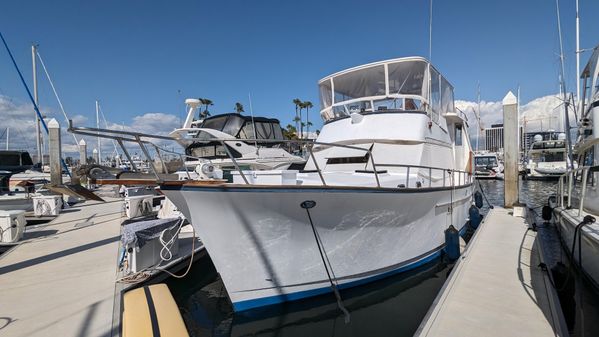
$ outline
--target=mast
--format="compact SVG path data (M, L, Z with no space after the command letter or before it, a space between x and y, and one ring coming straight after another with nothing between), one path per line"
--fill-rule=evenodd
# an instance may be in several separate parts
M480 119L481 121L480 114L481 110L480 109L480 83L478 83L477 92L477 104L478 108L477 115L477 133L476 150L478 153L479 149L479 142L481 126Z
M43 158L42 143L40 125L40 118L35 110L34 111L36 131L36 147L38 162L40 162L43 168L44 162ZM37 45L33 44L31 48L32 48L32 61L33 83L33 92L35 105L39 106L38 96L37 79L37 68L36 59Z
M101 151L101 139L98 132L97 142L98 144L98 165L101 165L102 158ZM98 100L95 101L96 109L96 118L97 126L98 130L100 128L99 109L99 104Z
M255 123L254 118L252 104L251 94L252 93L248 92L249 103L250 107L250 111L252 123L252 126L254 130L254 135L256 151L258 151L257 136L257 132Z
M564 73L564 61L563 44L561 30L561 26L559 4L559 0L556 0L557 21L558 27L558 31L560 50L560 87L563 101L565 118L564 121L564 127L566 135L566 141L567 145L566 147L569 161L569 165L573 170L573 162L571 142L570 128L568 112L568 105L565 80Z
M8 152L9 148L9 138L10 128L7 128L6 131L6 149Z

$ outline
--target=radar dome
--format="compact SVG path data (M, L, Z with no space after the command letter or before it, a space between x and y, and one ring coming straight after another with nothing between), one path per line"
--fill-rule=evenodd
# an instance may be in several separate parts
M538 134L534 136L533 141L535 142L539 142L543 141L543 139L542 135Z

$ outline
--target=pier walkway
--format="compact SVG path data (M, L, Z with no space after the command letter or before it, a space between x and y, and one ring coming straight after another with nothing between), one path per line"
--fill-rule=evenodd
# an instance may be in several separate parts
M0 255L0 336L112 336L113 306L115 291L115 282L122 215L122 199L114 199L106 198L108 202L102 203L89 201L65 210L51 222L36 226L28 226L25 235L25 241L6 253Z
M539 336L568 336L555 293L545 272L538 267L542 259L535 233L530 229L524 218L511 216L509 209L495 208L490 211L466 249L420 326L415 336Z

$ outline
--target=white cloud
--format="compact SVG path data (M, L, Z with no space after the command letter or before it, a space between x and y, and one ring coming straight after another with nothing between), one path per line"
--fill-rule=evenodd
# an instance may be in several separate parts
M552 129L560 131L564 129L563 124L564 111L561 99L555 95L549 95L534 99L527 103L520 106L520 122L523 127L525 132L532 132ZM489 127L493 124L503 124L503 118L502 101L493 102L481 101L480 114L482 128ZM456 107L465 112L469 121L471 138L473 143L476 143L477 123L473 111L478 109L477 102L466 101L462 100L456 100ZM570 116L571 127L575 125L575 119L571 111ZM485 137L481 130L481 139Z
M22 102L7 96L0 95L0 135L4 135L0 141L0 148L4 149L6 145L6 128L10 130L9 148L16 150L28 150L31 154L35 154L36 141L35 134L34 110L32 104ZM178 116L157 112L153 112L133 117L130 125L124 125L108 122L108 128L112 129L133 131L156 135L166 135L176 128L182 126ZM56 118L62 127L62 141L63 155L78 158L78 148L72 133L67 132L67 122L61 112L47 107L42 106L40 109L47 123L51 118ZM75 126L81 127L86 126L95 128L95 122L82 115L72 115L71 118ZM102 156L106 157L114 152L114 145L110 140L102 139ZM93 149L97 147L97 139L93 137L83 137L87 142L89 155L91 156ZM141 152L139 148L128 144L132 154ZM43 140L45 144L46 137L45 133L42 129ZM76 139L80 140L82 136L76 134ZM45 149L44 153L47 153L47 143Z

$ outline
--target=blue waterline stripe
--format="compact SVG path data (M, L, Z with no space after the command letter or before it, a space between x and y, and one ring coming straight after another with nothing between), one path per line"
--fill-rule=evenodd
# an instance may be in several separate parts
M255 299L242 301L233 303L234 311L238 312L261 307L302 299L332 292L330 286L325 287L297 292L288 294L278 295ZM414 262L414 263L403 266L397 269L362 279L341 284L337 287L340 289L345 289L376 281L399 273L409 271L434 260L440 257L442 252L442 246L436 250L436 251L420 260Z

